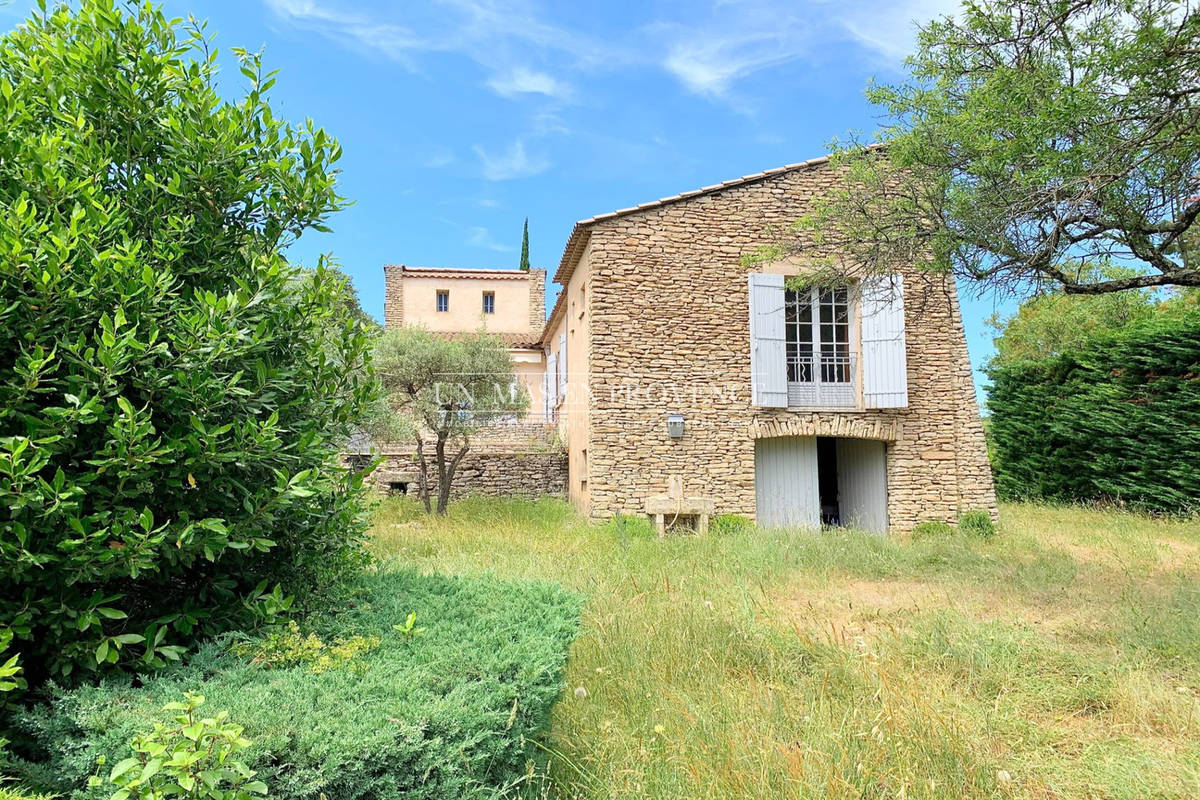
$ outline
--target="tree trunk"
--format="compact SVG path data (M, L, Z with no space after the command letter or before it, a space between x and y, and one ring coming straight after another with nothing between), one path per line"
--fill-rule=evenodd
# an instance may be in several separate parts
M454 476L459 465L469 448L469 443L464 443L462 447L460 448L444 471L444 476L439 484L438 513L444 515L449 502L450 492L451 487Z
M439 432L437 436L435 447L435 455L439 481L437 511L438 515L445 515L448 502L450 482L447 472L447 465L445 459L445 448L446 440L445 435Z
M428 514L432 511L428 480L428 466L426 456L425 457L422 435L418 433L416 439L416 451L418 462L418 479L419 495Z

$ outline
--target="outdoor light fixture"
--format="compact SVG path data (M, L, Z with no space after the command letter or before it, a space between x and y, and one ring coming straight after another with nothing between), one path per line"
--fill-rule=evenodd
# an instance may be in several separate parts
M682 437L684 432L684 418L682 414L669 414L667 418L667 431L670 438L677 439Z

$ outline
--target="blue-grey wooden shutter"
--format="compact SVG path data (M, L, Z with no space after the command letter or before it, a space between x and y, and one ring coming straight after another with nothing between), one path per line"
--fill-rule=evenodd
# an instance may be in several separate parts
M765 407L787 407L787 378L784 299L784 279L781 274L751 273L749 277L749 294L750 364L753 405Z
M568 382L567 334L563 332L559 338L559 381L558 396L560 400L566 399Z
M548 415L553 416L554 411L558 405L558 359L557 354L550 354L547 359L547 366L546 395Z
M902 275L896 275L871 277L863 281L861 295L861 327L863 390L864 405L869 408L899 408L908 406L906 345Z

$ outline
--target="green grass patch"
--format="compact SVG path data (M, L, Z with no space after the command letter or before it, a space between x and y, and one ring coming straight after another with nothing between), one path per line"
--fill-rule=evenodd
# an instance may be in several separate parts
M578 631L579 599L555 585L535 581L505 582L489 577L446 577L397 568L363 578L338 609L310 621L303 635L285 630L251 642L224 640L207 645L188 666L157 675L140 688L117 682L57 693L50 704L19 720L38 752L28 752L17 773L28 784L66 796L107 798L113 787L88 790L85 783L102 754L110 765L128 755L127 741L165 717L161 707L194 689L206 697L205 714L225 710L253 744L244 757L275 798L481 798L518 783L529 770L552 707L561 692L567 647ZM405 621L415 611L417 624L405 634Z
M427 518L402 500L384 502L376 517L371 545L379 557L442 572L556 580L588 597L568 667L569 691L553 711L547 769L524 791L537 798L846 798L1191 798L1200 796L1200 667L1195 658L1200 522L1051 506L1005 505L993 536L952 533L908 542L849 531L814 533L734 527L719 534L652 536L628 519L590 526L563 503L473 500L453 505L447 518Z

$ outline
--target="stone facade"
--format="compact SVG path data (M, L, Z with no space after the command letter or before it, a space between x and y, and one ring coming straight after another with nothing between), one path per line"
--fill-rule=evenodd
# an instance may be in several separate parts
M579 289L583 353L571 353L573 391L587 398L579 412L562 414L563 437L571 443L571 497L594 518L643 513L647 499L682 483L685 496L713 498L717 512L755 516L755 439L774 436L845 436L886 441L887 509L890 528L904 531L925 520L953 521L963 510L981 508L995 513L994 494L954 281L915 269L904 276L909 404L905 409L812 411L761 408L750 404L750 354L747 273L771 269L745 266L741 260L811 209L813 200L832 185L835 176L827 162L820 160L577 224L555 280L569 286L580 281L576 269L587 270L586 286ZM667 436L665 415L672 410L686 415L686 434L677 440ZM552 320L542 341L554 342L563 323ZM803 271L803 265L782 265L773 271Z
M528 319L529 317L529 330L536 335L540 334L546 320L545 296L546 270L530 269L527 273L530 277Z

